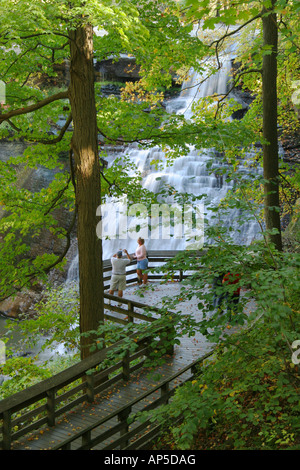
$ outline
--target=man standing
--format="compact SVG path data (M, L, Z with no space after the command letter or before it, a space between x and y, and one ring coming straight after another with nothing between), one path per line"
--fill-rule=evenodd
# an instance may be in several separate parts
M120 250L111 258L112 270L112 274L110 286L109 294L114 295L114 291L118 289L118 297L123 298L123 291L126 287L126 266L131 262L131 258L126 249L124 249L127 259L122 259L122 251ZM118 305L119 306L123 305L120 302ZM109 303L110 305L110 300Z

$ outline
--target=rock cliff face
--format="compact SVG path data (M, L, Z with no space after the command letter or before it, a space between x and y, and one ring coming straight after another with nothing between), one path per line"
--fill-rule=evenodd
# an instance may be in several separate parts
M102 61L95 64L95 70L97 79L110 81L110 80L123 82L137 80L139 79L139 75L140 67L137 65L134 57L129 57L125 56L119 58L119 61L114 58L110 58Z
M118 96L120 93L120 85L114 82L125 82L139 79L139 67L135 65L135 58L126 56L121 58L117 61L112 58L95 64L95 68L96 80L104 80L113 82L103 86L101 91L104 95L114 94ZM15 296L0 302L0 315L15 318L19 318L22 314L30 315L34 310L34 304L40 299L44 287L42 283L38 283L29 288L19 293ZM63 252L66 244L66 240L58 238L46 230L40 235L29 240L31 248L30 256L34 257L45 252L59 254ZM47 186L54 176L55 171L49 171L40 167L38 171L28 170L24 171L20 167L20 176L18 180L18 186L34 191L38 191L43 187ZM54 79L45 76L37 78L37 81L40 86L46 88L54 86L68 86L69 78L68 62L66 62L57 70L58 76ZM27 146L24 142L14 142L2 141L0 144L0 159L5 162L12 156L17 156L22 154ZM66 268L60 272L53 270L49 275L49 279L51 283L62 283L66 279L68 266L72 258L72 245L67 257ZM68 229L71 222L72 214L65 210L59 209L55 211L55 217L61 227ZM76 240L76 226L72 231L72 239ZM4 211L0 209L0 217L4 215Z
M36 169L27 168L22 165L16 165L17 174L16 187L26 189L34 193L49 185L58 170L54 169L50 170L41 166ZM5 316L18 317L23 313L27 313L32 305L38 300L44 286L40 283L33 283L31 288L18 294L13 298L7 299L0 303L0 314ZM44 229L39 236L34 236L34 232L26 236L23 241L31 247L28 257L34 258L45 253L53 253L59 256L64 251L66 244L66 239L57 237L48 230ZM0 142L0 160L6 162L9 158L13 158L22 155L27 146L25 142L12 142L4 140ZM59 226L68 230L74 214L63 208L58 208L53 211L54 216L57 221ZM61 280L66 276L66 272L61 272L54 275ZM3 207L0 207L0 219L6 215ZM67 165L65 158L61 160ZM75 236L75 230L73 229L72 235Z

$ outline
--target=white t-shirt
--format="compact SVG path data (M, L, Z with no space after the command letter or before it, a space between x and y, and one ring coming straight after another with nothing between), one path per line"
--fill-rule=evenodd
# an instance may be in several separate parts
M126 274L126 266L132 261L127 258L126 259L113 257L111 258L112 270L112 274L116 274L121 275Z

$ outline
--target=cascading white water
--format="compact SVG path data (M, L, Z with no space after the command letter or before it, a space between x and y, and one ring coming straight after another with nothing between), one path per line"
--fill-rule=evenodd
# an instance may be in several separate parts
M212 168L219 168L222 164L213 148L200 151L192 147L187 155L176 158L173 164L169 166L165 163L166 159L163 151L158 146L151 149L141 149L136 145L132 145L127 150L126 154L135 165L137 170L143 177L143 187L157 193L164 184L173 186L179 193L188 193L197 196L206 195L208 202L216 206L225 196L232 184L225 181L227 179L207 170L207 163L213 159ZM189 80L184 83L179 97L173 99L168 102L167 109L168 113L183 114L186 119L192 119L192 104L201 98L214 94L226 94L228 90L229 74L231 67L231 59L224 61L223 68L203 82L201 75L191 72ZM126 248L130 254L134 252L137 245L136 239L128 233L126 238L102 239L103 251L103 259L109 259L119 248ZM153 239L150 232L149 237L145 243L148 250L183 250L187 246L185 238ZM258 225L254 221L239 228L240 232L232 236L235 243L242 244L249 244L257 235L259 231ZM72 261L69 271L68 279L78 279L78 255ZM224 221L224 227L233 226L233 219L238 215L237 211ZM156 160L160 163L158 170L152 162ZM247 169L245 165L242 170L247 174ZM205 214L208 219L210 214Z

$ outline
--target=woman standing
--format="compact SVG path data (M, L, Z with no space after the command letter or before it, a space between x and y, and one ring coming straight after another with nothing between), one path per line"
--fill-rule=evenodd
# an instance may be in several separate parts
M138 283L141 284L147 284L148 279L148 275L147 273L143 274L143 270L147 269L148 267L147 251L145 245L144 246L144 241L145 240L140 237L139 236L138 242L138 246L135 252L134 256L137 260L137 271Z

